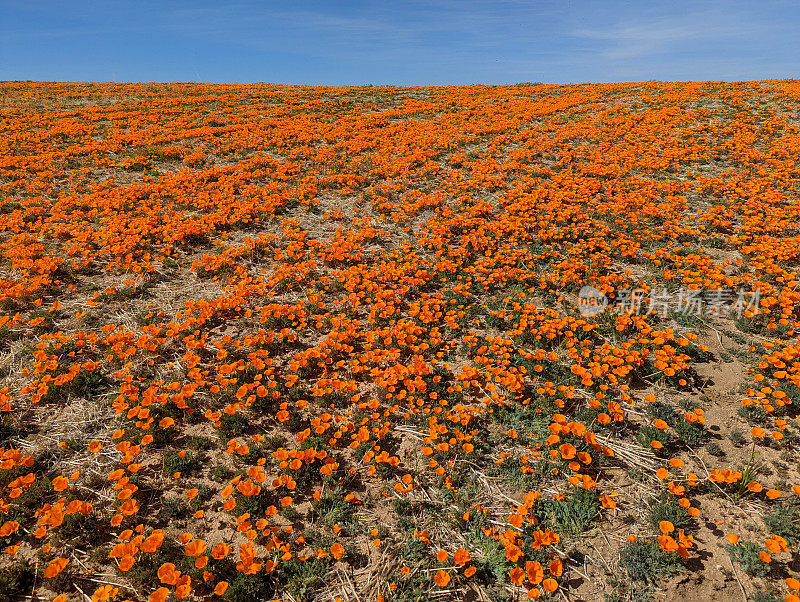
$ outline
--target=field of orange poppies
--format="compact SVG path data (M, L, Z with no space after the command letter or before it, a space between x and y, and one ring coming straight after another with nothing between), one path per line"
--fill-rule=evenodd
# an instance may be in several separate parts
M707 600L800 601L800 277L800 82L765 81L423 88L170 84L0 83L0 599L77 601L170 600L400 601L455 600Z

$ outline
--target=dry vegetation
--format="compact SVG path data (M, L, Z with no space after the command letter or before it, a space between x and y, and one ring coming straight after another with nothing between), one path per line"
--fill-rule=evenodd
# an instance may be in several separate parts
M798 183L800 179L800 83L769 82L436 88L318 87L0 83L0 564L0 599L89 600L523 600L741 600L798 602L800 555L799 425L800 393ZM616 312L627 288L645 290L644 307L659 294L681 295L690 289L761 296L741 317L727 312ZM583 285L594 285L616 302L597 316L581 316L576 298Z

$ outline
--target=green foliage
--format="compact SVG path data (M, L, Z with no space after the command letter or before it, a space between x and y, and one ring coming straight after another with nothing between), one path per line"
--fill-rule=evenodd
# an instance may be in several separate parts
M254 575L250 575L238 572L236 572L234 577L229 581L229 586L223 597L231 602L252 602L256 600L263 600L270 599L275 591L275 586L273 578L262 570Z
M797 385L790 381L781 383L781 390L787 394L789 400L791 400L793 406L800 403L800 389ZM777 413L781 408L776 408Z
M423 380L426 384L426 389L427 393L436 392L438 399L449 400L457 399L458 393L454 391L448 393L448 388L452 386L453 376L449 370L441 366L435 366L429 375L423 376Z
M780 503L775 506L770 513L763 515L763 521L770 533L783 537L788 543L793 544L800 541L800 506L796 503Z
M163 462L163 474L171 475L178 471L184 476L196 473L199 471L201 465L199 456L187 452L181 457L180 453L169 454L164 457Z
M733 430L728 433L728 438L735 447L741 447L745 445L747 441L743 434L738 430Z
M630 578L636 581L653 583L658 578L670 576L682 570L682 564L676 554L662 550L656 542L635 541L627 544L620 553L620 563Z
M190 508L189 504L184 498L171 496L163 499L161 508L158 513L159 519L164 519L169 521L186 519L190 513Z
M75 539L94 545L98 545L102 526L97 514L93 512L88 514L77 513L65 515L62 523L56 532L59 539L66 542Z
M58 385L49 384L47 393L42 397L41 401L45 403L54 403L64 401L71 395L91 400L95 398L109 388L110 384L109 380L98 370L92 371L83 370L76 375L74 379L70 382ZM61 355L66 355L67 348L63 348L60 350L53 350L54 353L61 353Z
M237 504L233 511L237 516L249 512L252 516L263 515L264 511L271 505L277 505L274 492L266 488L262 488L261 492L257 495L245 496L237 492L235 498Z
M195 436L190 438L187 444L188 448L198 451L204 451L212 449L215 447L213 440L207 437L199 436Z
M402 554L403 558L411 561L416 560L421 560L425 558L427 553L427 547L425 543L416 538L409 538L406 542L406 544L403 549Z
M281 434L274 434L266 437L263 442L265 448L273 451L285 445L285 437Z
M551 434L548 428L552 411L556 411L555 407L551 408L543 407L537 403L531 403L526 405L514 404L496 409L492 416L494 420L499 422L508 429L514 429L519 433L519 443L543 441Z
M429 594L430 588L430 578L428 574L422 571L415 571L405 578L395 573L395 580L399 586L397 590L393 592L392 601L403 602L427 602L430 598ZM407 539L401 553L405 564L413 564L423 569L433 568L432 560L428 552L427 545L418 539L413 537Z
M214 480L219 482L223 482L231 479L235 473L235 472L228 468L224 466L215 466L210 470L209 474L210 478Z
M327 564L321 560L312 557L303 562L294 558L286 562L281 563L281 580L285 585L286 590L301 602L313 599L313 595L316 590L325 586L325 576L327 572Z
M309 527L304 532L307 544L311 547L316 548L329 549L338 539L333 535L322 533L313 528Z
M501 465L496 468L495 472L502 476L503 482L517 489L530 489L534 487L537 477L535 473L526 472L522 469L526 466L519 457L509 457Z
M25 514L32 514L36 512L40 506L44 498L50 494L53 490L52 482L48 477L37 478L33 485L23 490L22 495L17 500L20 509Z
M404 498L395 498L393 501L393 508L395 512L398 516L410 516L413 512L413 505L408 499Z
M248 445L249 449L248 454L240 455L237 454L236 458L240 461L246 464L256 464L259 459L268 457L269 453L260 445L251 443Z
M474 577L484 583L489 583L504 582L509 569L504 546L495 540L484 539L482 548L483 554L478 558L474 559L473 563L477 570Z
M766 411L758 405L749 405L740 407L737 413L751 424L762 424L766 421L767 415Z
M704 243L707 247L719 249L724 248L727 243L726 238L722 237L714 237L708 236L710 237L705 238Z
M4 445L6 441L10 438L21 434L12 422L10 417L7 414L0 417L0 445Z
M18 340L22 338L22 334L18 332L10 330L7 326L2 326L4 327L0 327L0 351L4 350L11 345L11 343Z
M700 348L701 347L691 342L688 346L682 347L682 351L691 358L694 363L706 363L710 361L714 358L713 354Z
M679 325L686 328L694 329L702 326L702 323L698 316L688 311L670 311L669 316Z
M772 567L770 563L765 563L760 559L759 554L764 550L758 545L752 542L741 542L736 545L725 544L725 547L728 551L733 559L739 563L743 571L752 576L760 577L764 577L771 571Z
M66 384L55 385L51 383L47 385L47 390L41 398L40 402L46 404L59 403L67 400L69 393L70 387L68 383Z
M703 445L707 440L709 435L704 426L696 422L692 423L684 420L681 420L675 424L674 429L683 443L690 447L697 447Z
M742 475L734 494L737 499L750 494L748 486L755 481L760 474L771 474L771 470L758 460L756 456L755 443L752 449L750 458L748 462L741 471Z
M664 446L659 450L655 450L657 454L662 453L665 453L661 450L665 449L669 442L669 436L664 432L651 425L647 425L640 428L636 436L636 440L644 447L649 450L652 450L651 442L658 441Z
M344 528L348 526L353 526L355 522L355 513L352 504L344 501L342 497L332 492L329 492L322 496L320 500L312 502L313 508L315 512L319 517L322 523L330 527L338 524Z
M547 525L559 532L578 535L587 530L592 522L600 514L600 503L597 495L593 491L577 487L565 500L548 499L539 501L536 511L537 517L542 523Z
M131 569L125 573L126 579L136 586L150 586L153 579L157 579L156 572L163 563L168 562L174 563L179 570L185 571L189 570L191 559L185 555L182 547L177 541L167 537L161 547L155 553L138 555L135 563ZM108 550L101 548L95 548L101 552L107 558Z
M204 502L210 499L215 490L203 483L194 485L198 490L197 496L189 502L190 507L195 511L201 509Z
M73 394L84 399L93 399L109 387L109 380L99 370L89 371L83 370L73 379L71 389Z
M654 505L650 511L648 518L650 523L654 529L658 530L661 521L668 521L672 523L676 529L685 529L691 521L691 517L688 510L677 504L674 500L662 498L661 502Z
M771 331L767 328L769 321L768 314L760 313L750 318L739 317L734 320L737 329L744 333L762 334L767 333L777 334L778 329Z
M35 576L35 572L28 562L23 560L15 563L7 567L0 570L0 598L10 600L14 599L18 596L29 593L34 584Z
M224 412L220 420L220 435L226 440L228 440L244 434L249 426L250 422L246 417L238 413L232 414L226 414Z
M671 406L659 401L653 403L648 406L648 415L653 419L660 419L662 420L671 426L673 426L676 421L677 415L675 410Z

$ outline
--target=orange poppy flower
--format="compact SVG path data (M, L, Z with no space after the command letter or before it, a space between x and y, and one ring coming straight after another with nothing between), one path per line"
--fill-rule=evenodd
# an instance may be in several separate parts
M468 551L460 547L453 555L453 561L459 566L463 566L472 559Z
M536 561L526 561L525 566L528 579L532 584L537 585L543 581L544 577L544 572L542 567L540 563Z
M43 573L46 578L52 578L59 574L66 567L70 560L66 558L57 558L51 561Z
M450 575L446 571L439 569L433 578L437 586L442 587L446 587L450 583L451 579Z

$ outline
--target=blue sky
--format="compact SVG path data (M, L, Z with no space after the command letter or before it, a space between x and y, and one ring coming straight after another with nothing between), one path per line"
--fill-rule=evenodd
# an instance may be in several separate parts
M199 1L104 0L100 2L49 2L0 0L0 80L265 82L311 84L385 84L420 85L535 82L557 83L659 80L734 80L800 77L800 3L790 1L730 2L676 1L476 1L472 0L390 1Z

